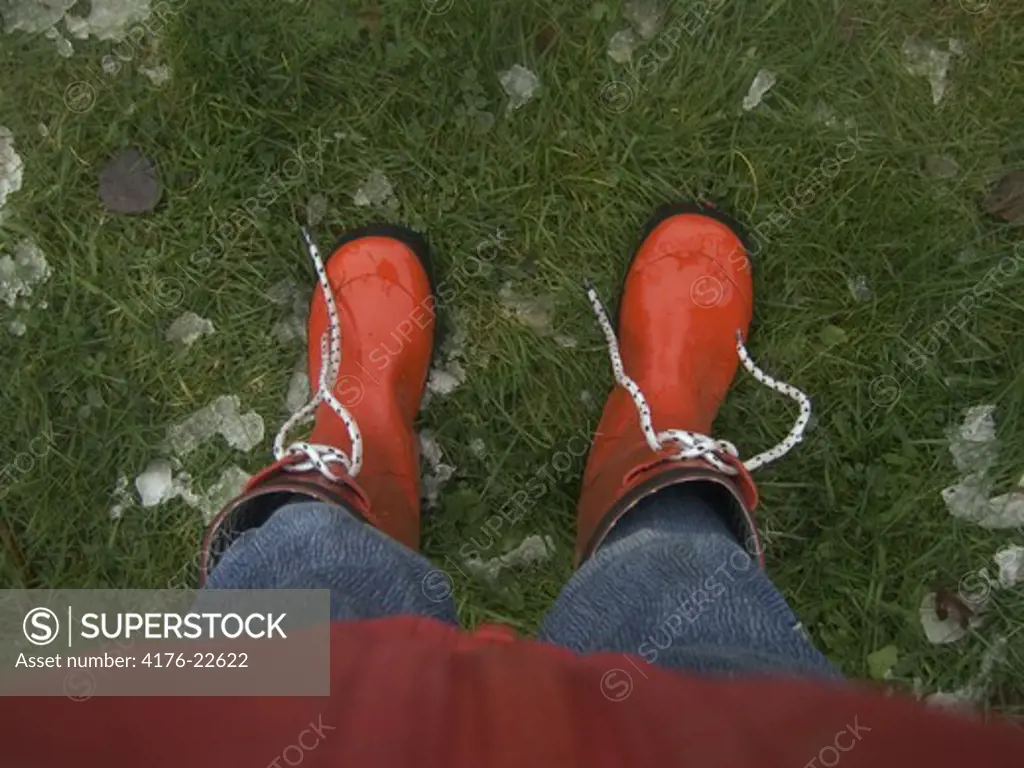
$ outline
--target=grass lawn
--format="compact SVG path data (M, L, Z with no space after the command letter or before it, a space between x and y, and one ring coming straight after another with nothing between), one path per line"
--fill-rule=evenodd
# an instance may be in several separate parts
M971 405L994 403L1001 450L994 472L1001 493L1012 489L1024 468L1023 265L986 277L1016 248L1024 256L1024 230L985 214L981 201L1001 174L1024 166L1024 7L1004 1L709 2L707 13L676 1L631 64L617 64L605 52L614 33L628 27L618 0L490 3L461 0L240 0L226 4L177 0L158 30L160 45L137 44L112 75L100 66L113 41L74 41L75 54L63 59L42 34L0 34L0 116L24 162L24 186L6 201L0 251L30 236L47 255L53 276L33 294L34 309L0 309L0 459L4 474L0 587L160 587L191 562L204 526L198 511L178 502L108 514L118 476L133 478L161 453L167 429L224 394L265 419L267 436L251 453L209 440L183 462L199 486L208 486L231 463L253 473L266 462L301 344L280 340L272 329L288 312L267 293L285 278L311 287L315 276L296 232L312 195L328 202L315 234L324 247L345 228L382 219L428 232L441 277L457 287L448 320L454 338L463 336L464 385L432 400L421 416L456 471L425 523L424 551L440 564L480 533L485 519L580 433L594 429L612 379L606 352L580 283L587 276L612 301L643 221L659 203L702 196L716 201L760 232L752 354L763 368L808 392L816 403L813 430L790 456L758 473L769 570L820 648L852 677L868 677L870 653L895 645L891 684L928 693L982 684L984 702L1005 712L1024 713L1024 588L993 590L983 625L959 642L935 647L924 638L918 612L923 594L992 567L995 550L1024 540L1021 531L989 531L949 516L939 492L959 479L944 433ZM532 534L552 536L558 552L548 563L503 571L495 582L454 574L463 623L499 620L531 633L571 572L574 510L584 456L568 472L550 472L545 494L488 554L501 554ZM792 404L741 374L715 428L748 457L780 440L793 420ZM164 193L155 212L130 217L105 210L97 194L97 174L115 151L134 145L158 165ZM963 54L951 54L947 91L936 105L927 78L908 73L901 48L909 35L945 48L950 37L963 41ZM503 312L503 286L552 309L550 331L540 332ZM164 339L169 324L187 309L213 321L216 331L184 351ZM538 74L541 89L513 112L497 75L516 63ZM387 174L395 197L383 205L355 205L353 194L375 170ZM778 77L762 104L747 113L740 104L762 67ZM928 156L953 157L960 168L943 179L922 170ZM140 71L152 58L170 66L171 80L157 88ZM967 295L980 295L944 333L933 344L934 332ZM52 446L11 469L40 433L52 436ZM1007 643L988 679L978 683L986 651ZM479 244L492 249L486 270L466 267ZM28 326L22 337L2 331L13 318Z

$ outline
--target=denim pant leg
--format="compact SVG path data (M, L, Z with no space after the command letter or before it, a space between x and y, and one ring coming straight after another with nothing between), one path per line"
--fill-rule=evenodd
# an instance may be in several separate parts
M367 619L390 615L413 614L431 617L452 623L457 622L450 580L425 558L358 519L341 507L316 501L305 500L284 504L261 526L242 533L223 554L206 582L207 589L329 589L331 593L331 616L333 620Z
M786 601L758 565L739 544L718 512L695 487L683 485L668 488L646 499L617 524L597 552L574 575L543 622L540 638L581 652L618 651L641 656L648 664L706 673L783 673L840 677L833 665L807 640Z

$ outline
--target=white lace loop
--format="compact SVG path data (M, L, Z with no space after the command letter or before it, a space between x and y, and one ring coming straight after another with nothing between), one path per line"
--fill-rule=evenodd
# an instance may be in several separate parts
M704 434L677 429L656 432L652 422L651 411L646 399L639 387L625 372L615 332L594 286L587 283L587 295L606 340L615 380L630 394L638 411L641 429L648 445L654 453L664 451L667 444L675 443L680 449L671 459L702 459L720 471L734 476L738 470L722 459L723 454L739 458L737 447L727 440L717 440ZM811 400L805 393L793 386L769 376L755 364L746 349L738 330L736 336L736 352L743 367L763 385L796 401L800 407L800 413L786 437L774 447L742 463L748 471L753 471L784 456L801 441L811 415Z
M289 456L304 456L305 460L284 466L284 470L296 472L317 471L327 479L337 482L342 478L331 468L340 466L344 473L352 477L357 476L362 467L363 449L361 434L355 419L333 393L341 361L341 327L337 307L322 258L314 241L303 226L301 232L314 265L325 300L329 323L320 340L320 371L317 389L311 400L288 418L279 431L274 441L273 452L277 461ZM284 447L288 432L299 424L313 419L320 403L326 403L346 425L352 448L351 457L337 447L299 441Z

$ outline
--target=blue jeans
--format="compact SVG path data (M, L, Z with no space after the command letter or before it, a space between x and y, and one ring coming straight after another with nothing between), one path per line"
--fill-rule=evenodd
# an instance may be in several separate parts
M782 673L839 678L838 670L807 640L787 603L758 565L738 543L710 502L683 484L667 488L641 502L614 527L601 547L572 577L544 620L538 638L580 652L623 652L666 668L721 674ZM207 581L207 588L328 588L331 592L331 613L334 620L353 620L403 614L427 616L455 624L457 620L448 576L424 558L338 507L314 501L298 501L281 506L261 527L244 532L226 551Z

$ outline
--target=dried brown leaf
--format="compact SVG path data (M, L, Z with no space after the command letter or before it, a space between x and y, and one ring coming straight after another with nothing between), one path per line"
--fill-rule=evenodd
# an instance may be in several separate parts
M155 165L135 148L126 148L117 152L99 173L99 193L102 201L108 209L119 213L134 214L151 212L156 206L162 194L161 184Z
M1003 176L984 200L983 206L987 213L1001 218L1012 223L1024 223L1024 171L1013 171Z

